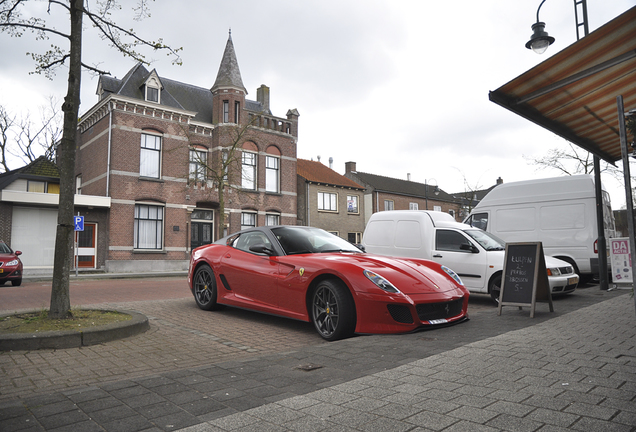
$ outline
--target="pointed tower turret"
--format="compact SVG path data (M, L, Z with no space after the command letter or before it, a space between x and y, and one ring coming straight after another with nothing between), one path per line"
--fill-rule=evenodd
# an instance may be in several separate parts
M227 43L215 82L211 89L213 96L213 123L232 123L239 124L241 120L242 111L245 106L245 99L247 92L243 84L234 48L230 30Z

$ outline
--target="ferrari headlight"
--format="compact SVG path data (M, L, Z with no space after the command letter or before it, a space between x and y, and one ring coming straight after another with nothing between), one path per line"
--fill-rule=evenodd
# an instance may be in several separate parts
M392 293L399 293L400 291L392 284L388 280L376 273L368 270L363 270L363 274L372 282L377 286L383 290Z
M457 273L456 273L451 269L447 267L442 265L441 268L444 272L445 272L454 280L459 284L464 286L463 282Z
M18 260L16 259L6 263L5 266L14 266L18 264Z

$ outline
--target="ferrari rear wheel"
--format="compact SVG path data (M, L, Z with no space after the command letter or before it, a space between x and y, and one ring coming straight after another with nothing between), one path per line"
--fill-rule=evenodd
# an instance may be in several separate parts
M317 331L326 340L333 341L351 336L355 330L356 322L355 305L347 288L342 282L335 280L324 280L317 285L312 296L311 302L312 314L312 320Z
M215 309L217 305L216 300L217 296L216 283L215 277L213 271L209 265L205 264L198 268L195 273L193 279L193 293L198 307L204 310L211 310Z

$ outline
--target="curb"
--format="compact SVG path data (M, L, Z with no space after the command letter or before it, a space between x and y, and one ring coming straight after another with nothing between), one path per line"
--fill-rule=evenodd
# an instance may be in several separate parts
M115 312L131 315L131 319L80 331L73 330L44 332L40 334L26 333L22 334L16 333L0 335L0 351L76 348L93 345L129 337L145 332L150 328L147 316L137 312L124 310L119 310Z

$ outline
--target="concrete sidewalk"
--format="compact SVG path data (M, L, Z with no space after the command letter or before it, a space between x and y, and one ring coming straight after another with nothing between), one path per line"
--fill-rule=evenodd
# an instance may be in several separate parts
M505 306L500 317L492 309L475 312L468 323L429 332L395 336L364 336L331 343L321 342L284 352L247 357L141 377L82 386L58 392L0 401L0 430L7 431L203 431L486 431L636 431L636 317L633 300L628 293L594 293L587 294L606 299L563 315L546 313L540 304L538 317L530 319L527 311ZM21 357L25 363L50 354L32 352ZM469 336L471 332L489 333L492 337Z

